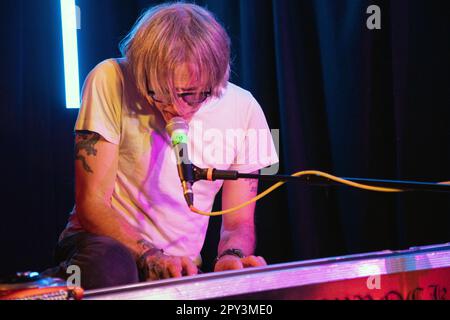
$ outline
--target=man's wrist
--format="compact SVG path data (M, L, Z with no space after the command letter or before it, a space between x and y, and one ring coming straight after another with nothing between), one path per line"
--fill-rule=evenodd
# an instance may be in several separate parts
M149 250L155 248L155 246L147 240L143 239L141 239L137 241L137 255L138 259L140 257Z
M214 262L214 265L223 257L228 255L235 256L239 258L244 258L245 256L245 255L241 249L234 248L231 248L224 250L222 253L217 256Z
M154 247L149 249L139 256L137 263L138 268L140 277L142 280L146 280L148 277L149 272L148 267L147 258L151 256L164 255L164 251L161 249Z
M137 263L139 267L142 267L145 263L145 259L146 261L147 257L159 254L163 254L164 252L163 250L156 247L151 244L151 243L144 239L142 239L137 242L140 248L140 252L137 257Z

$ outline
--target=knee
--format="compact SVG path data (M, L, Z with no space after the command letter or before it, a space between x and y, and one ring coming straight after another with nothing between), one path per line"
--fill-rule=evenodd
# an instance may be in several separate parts
M81 286L86 289L91 289L105 287L109 287L135 283L139 281L136 263L132 254L123 244L109 237L95 236L80 243L77 252L71 259L71 264L79 265L81 273Z

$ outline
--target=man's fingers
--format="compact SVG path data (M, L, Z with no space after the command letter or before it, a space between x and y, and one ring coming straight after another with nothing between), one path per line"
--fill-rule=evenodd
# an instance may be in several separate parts
M167 264L166 267L167 272L168 270L168 277L166 278L178 278L182 276L182 266L180 261L178 260L180 259L170 259Z
M266 261L263 257L260 256L256 257L259 259L261 264L259 265L262 266L267 266L267 262Z
M187 257L181 257L169 256L163 255L165 256L160 256L149 263L148 268L148 279L151 280L167 279L172 278L178 278L186 275L190 276L192 275L196 275L198 272L197 266Z
M233 256L225 256L221 258L220 258L215 265L214 270L216 272L218 271L235 270L243 269L244 267L242 262L240 258Z
M196 265L188 258L186 257L182 257L181 260L183 275L191 276L194 275L198 274L198 269Z
M149 279L153 281L155 280L164 279L165 275L165 268L156 263L152 263L149 267L149 276L148 274Z
M263 257L259 256L255 256L251 255L243 258L241 260L244 267L244 268L253 267L266 266L267 264Z
M153 280L158 280L160 278L159 273L155 270L154 266L153 266L148 269L148 280L155 281Z
M259 260L254 256L248 256L241 259L241 260L245 268L252 267L260 266L259 265Z

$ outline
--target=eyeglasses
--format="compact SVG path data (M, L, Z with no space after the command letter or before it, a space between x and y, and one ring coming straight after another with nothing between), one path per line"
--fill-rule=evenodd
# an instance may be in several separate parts
M207 98L211 96L211 90L203 92L185 92L177 94L177 96L190 106L196 106L204 102ZM169 99L168 101L161 97L158 97L153 91L149 90L148 92L150 97L156 102L157 102L165 104L170 104L171 102Z

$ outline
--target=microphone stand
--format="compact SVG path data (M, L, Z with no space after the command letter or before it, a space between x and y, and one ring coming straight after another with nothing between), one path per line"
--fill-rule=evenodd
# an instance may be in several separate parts
M193 182L201 180L210 180L208 181L223 180L254 179L264 181L283 182L294 181L309 185L320 186L325 186L344 185L328 178L317 175L306 175L297 177L288 175L272 175L250 174L239 173L238 171L229 170L203 169L191 164L193 172ZM446 192L450 193L450 184L444 184L429 182L408 181L394 180L388 180L339 177L342 179L370 186L400 189L404 191L437 192Z

